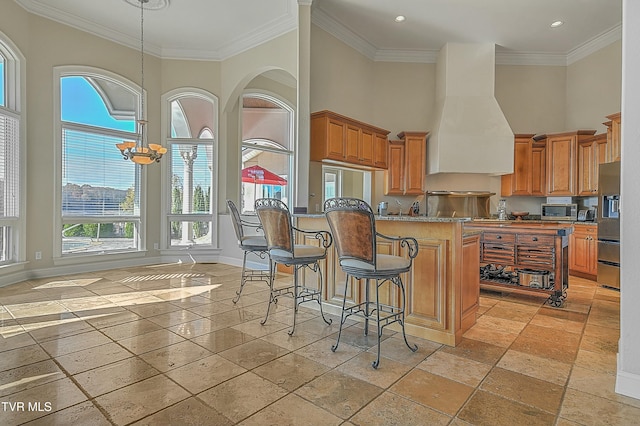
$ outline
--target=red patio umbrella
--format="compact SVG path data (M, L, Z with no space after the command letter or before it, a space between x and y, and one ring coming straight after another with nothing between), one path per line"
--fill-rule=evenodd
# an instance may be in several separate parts
M264 168L257 165L255 165L242 169L242 182L258 184L277 185L282 186L287 185L287 180Z

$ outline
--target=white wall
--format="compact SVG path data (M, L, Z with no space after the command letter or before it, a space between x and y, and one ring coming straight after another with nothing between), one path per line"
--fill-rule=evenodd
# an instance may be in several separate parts
M640 263L637 258L640 251L640 195L638 191L640 155L640 118L640 79L636 76L640 75L640 3L636 0L623 0L623 35L622 106L622 130L621 231L621 335L619 343L618 370L616 384L616 392L640 399L640 311L637 306L640 299L640 286L638 282L640 275Z

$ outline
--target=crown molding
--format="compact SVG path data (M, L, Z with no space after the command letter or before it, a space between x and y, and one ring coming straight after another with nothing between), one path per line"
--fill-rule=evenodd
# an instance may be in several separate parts
M311 15L312 23L329 33L365 56L374 62L377 51L376 47L371 44L363 38L335 20L323 11L318 8L312 8Z
M288 2L287 19L279 19L265 25L260 29L235 40L216 50L195 49L188 47L163 48L145 39L145 53L164 59L209 60L220 61L243 52L287 33L297 28L297 7L295 3ZM140 50L140 39L121 33L80 17L71 13L63 12L47 4L33 0L15 0L19 5L29 12L50 20L63 24L136 50Z
M584 58L601 49L617 41L622 39L622 24L620 24L586 42L571 51L567 55L567 65L569 65Z
M567 64L566 54L554 54L530 52L502 52L496 51L495 57L496 61L496 65L530 65L553 66L566 66Z
M436 63L438 51L426 50L378 49L374 46L318 8L312 10L312 23L321 28L373 61L428 63ZM555 54L539 52L496 52L496 64L503 65L528 65L567 66L622 38L621 23L619 25L566 53Z

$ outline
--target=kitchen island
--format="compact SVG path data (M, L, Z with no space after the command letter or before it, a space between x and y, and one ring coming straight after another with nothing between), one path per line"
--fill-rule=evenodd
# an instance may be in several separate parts
M480 258L480 287L484 289L538 295L546 297L549 304L559 308L567 297L569 267L568 244L570 235L573 231L573 225L568 223L537 221L524 221L474 220L465 224L465 229L482 231Z
M406 314L405 327L407 334L455 347L461 341L463 333L475 324L479 301L479 287L480 231L473 229L465 229L464 224L470 222L468 218L442 218L402 216L376 216L376 231L387 236L407 236L416 238L420 249L411 270L402 276L406 291ZM324 279L325 311L340 315L345 287L345 275L339 265L336 250L332 245L321 269ZM324 215L295 215L296 224L300 229L330 230ZM360 303L365 297L364 283L352 278L347 287L347 303ZM386 283L380 289L381 303L401 306L401 294L397 288ZM396 241L378 240L377 253L407 256L406 249ZM309 284L317 279L315 273L311 272L300 278ZM316 244L313 235L306 235L297 243ZM388 328L400 331L396 323Z

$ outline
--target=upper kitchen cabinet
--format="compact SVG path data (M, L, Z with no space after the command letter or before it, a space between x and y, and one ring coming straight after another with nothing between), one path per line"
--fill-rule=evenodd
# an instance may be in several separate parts
M611 121L604 123L607 127L607 157L606 162L621 161L621 113L615 113L606 117Z
M540 140L533 140L534 134L516 134L514 141L514 173L502 176L501 189L501 196L508 196L531 195L541 196L545 196L545 186L546 164L545 150L546 144L544 139Z
M385 195L423 195L425 191L424 184L424 179L426 172L426 153L428 132L405 132L398 133L399 141L392 141L389 145L389 152L388 156L389 160L388 168L385 173Z
M567 196L576 195L578 191L577 184L578 179L577 168L578 162L577 155L579 143L595 134L595 130L580 130L572 132L553 134L547 135L546 144L546 195L551 196Z
M602 133L585 139L578 144L578 191L577 195L586 196L593 196L597 194L598 188L598 181L599 165L607 161L608 150L607 133Z
M310 160L315 161L322 161L343 164L360 168L370 168L387 169L388 131L341 115L330 111L321 111L311 114L311 147Z

